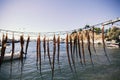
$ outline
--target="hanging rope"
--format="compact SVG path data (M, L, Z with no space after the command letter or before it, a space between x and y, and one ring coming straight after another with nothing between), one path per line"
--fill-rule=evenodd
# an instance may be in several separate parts
M60 31L52 32L28 32L16 31L10 30L0 29L0 32L8 32L13 33L17 35L19 34L21 34L19 35L24 34L24 38L25 36L26 35L30 35L32 37L38 37L36 36L40 33L42 37L43 36L45 35L48 36L54 36L54 34L57 35L64 35L68 33L69 34L70 34L74 31L79 31L80 28L77 29L65 31ZM111 20L100 23L93 25L86 29L90 29L94 27L92 26L97 27L95 26L105 25L103 26L115 23L120 21L120 18L116 18L116 19ZM84 28L83 29L84 31Z

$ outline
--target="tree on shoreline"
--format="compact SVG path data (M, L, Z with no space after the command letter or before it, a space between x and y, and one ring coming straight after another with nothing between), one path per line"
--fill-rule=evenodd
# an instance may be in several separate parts
M119 35L120 37L120 28L115 26L111 28L109 32L107 32L107 39L108 41L115 40L117 41L115 42L120 42Z

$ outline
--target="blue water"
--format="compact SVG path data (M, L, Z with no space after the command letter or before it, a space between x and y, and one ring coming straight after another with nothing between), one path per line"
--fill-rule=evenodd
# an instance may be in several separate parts
M58 65L57 61L57 57L55 63L55 67L54 80L120 80L120 49L118 48L106 48L106 50L110 60L110 63L107 59L103 50L103 48L101 45L97 45L95 46L97 53L94 52L92 47L91 45L92 57L94 65L91 64L89 54L86 46L85 50L86 64L87 65L81 65L79 60L79 56L77 59L77 56L75 62L76 72L75 70L71 71L71 69L70 69L66 53L66 46L65 44L61 44L60 47L60 65ZM30 42L28 50L27 58L25 59L24 60L22 65L20 60L14 60L12 64L8 61L3 63L1 67L0 74L0 80L51 80L52 78L52 73L49 62L47 55L44 61L44 57L43 48L42 51L42 69L40 74L40 72L39 65L36 65L36 42ZM18 51L20 50L20 46L19 43L17 43L15 44L16 50L14 51ZM52 49L52 42L50 45L50 49L51 59L53 54ZM11 48L11 46L9 46L6 52L10 52ZM72 67L74 70L73 64Z

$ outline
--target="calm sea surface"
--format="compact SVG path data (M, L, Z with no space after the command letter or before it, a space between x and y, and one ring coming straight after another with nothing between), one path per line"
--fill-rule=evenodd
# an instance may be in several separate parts
M72 71L71 70L69 65L68 60L66 53L66 46L64 43L60 45L60 65L58 65L57 60L57 58L56 57L55 65L54 80L120 80L120 49L118 48L106 48L106 50L110 60L110 63L107 59L103 50L103 47L99 45L97 45L95 46L97 53L94 52L92 47L91 45L92 57L94 65L91 64L89 54L86 46L85 50L86 64L87 65L81 65L80 62L79 57L76 57L75 64L76 70ZM44 52L42 48L42 70L40 75L40 73L39 64L37 67L36 62L36 42L30 42L28 50L27 58L25 60L24 58L23 64L18 60L14 60L12 64L8 61L3 63L0 70L0 80L51 80L52 78L52 73L49 62L47 55L44 61ZM20 50L20 46L19 43L16 43L15 48L16 46L16 51L18 51ZM52 57L52 53L53 55L52 48L53 50L52 43L50 45L50 49L51 59ZM9 46L6 52L9 52L11 48L11 46ZM74 68L72 64L73 70ZM42 47L44 46L42 45L41 45Z

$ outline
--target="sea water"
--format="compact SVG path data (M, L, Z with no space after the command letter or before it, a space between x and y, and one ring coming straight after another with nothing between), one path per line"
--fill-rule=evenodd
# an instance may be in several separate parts
M93 64L91 63L89 53L87 49L87 45L85 45L85 51L86 65L82 64L84 65L81 64L78 56L75 57L75 69L72 63L72 65L73 71L71 71L68 61L68 58L66 52L66 47L65 43L61 43L63 44L60 44L60 64L58 64L57 59L57 57L55 59L55 68L54 75L53 79L56 80L120 80L120 49L118 48L108 48L106 47L107 54L110 60L110 63L107 59L105 55L104 50L102 46L103 45L95 45L96 52L95 54L95 50L94 52L92 45L91 48ZM37 42L33 41L29 43L28 51L27 56L27 58L22 61L24 62L22 62L19 60L14 60L11 65L11 62L9 61L5 62L1 65L0 72L0 80L52 80L52 71L49 62L48 55L44 60L44 54L42 42L41 45L42 50L41 52L42 56L41 71L40 73L40 66L38 65L36 65L36 43ZM20 51L20 45L21 44L17 43L15 45L15 52ZM50 43L50 53L52 59L53 51L53 43ZM10 52L11 50L11 45L7 48L6 52ZM57 56L57 51L56 50L56 54ZM46 53L47 55L47 52Z

